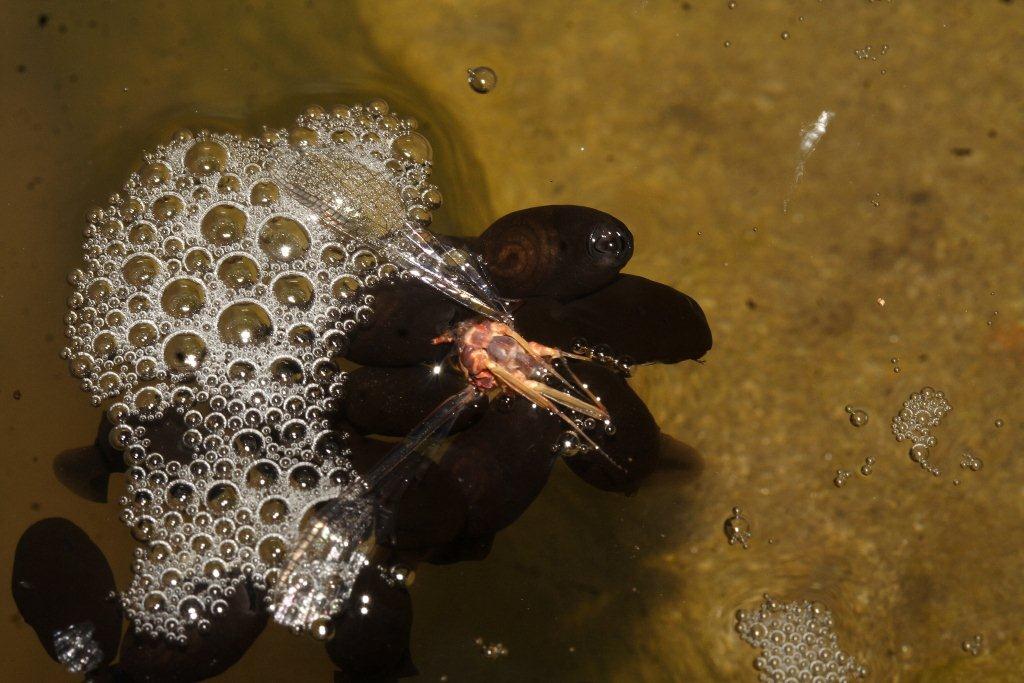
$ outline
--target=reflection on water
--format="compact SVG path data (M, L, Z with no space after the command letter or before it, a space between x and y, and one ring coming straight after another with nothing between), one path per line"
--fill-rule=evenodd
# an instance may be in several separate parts
M519 523L500 536L488 561L421 570L415 585L413 656L424 680L603 680L756 679L751 650L734 630L736 609L751 609L767 592L781 603L819 602L832 612L838 644L880 680L1012 680L1022 674L1020 566L1024 563L1020 401L1016 386L1024 357L1023 301L1019 278L1022 141L1016 99L1024 77L1011 66L1024 29L1021 3L737 2L546 3L527 7L485 1L437 7L408 2L351 6L316 2L4 7L8 35L0 77L8 103L3 116L7 229L3 234L0 418L11 473L2 495L7 529L0 564L9 569L16 534L35 518L62 514L81 524L114 561L131 553L113 505L89 504L66 493L52 476L52 456L92 441L96 419L59 359L67 273L76 262L87 209L119 187L141 153L183 126L251 133L264 121L282 126L307 105L382 98L423 121L446 204L435 225L453 232L477 232L496 217L524 206L562 202L596 206L625 220L637 238L631 272L669 283L701 300L717 337L707 364L637 372L633 382L667 433L697 448L705 463L698 477L668 463L635 498L608 497L559 475ZM923 477L886 424L909 395L926 385L941 387L954 405L926 459L941 475ZM247 680L281 671L298 680L326 680L331 668L317 645L270 628L226 680ZM58 669L33 642L8 656L12 678L37 679ZM723 512L735 505L757 525L758 541L742 552L722 537ZM806 126L824 111L835 113L794 188L794 151ZM483 98L466 85L467 68L492 67L501 83ZM4 642L26 644L35 636L13 618L3 625ZM980 454L986 467L957 469L964 450ZM507 648L507 657L483 657L475 639ZM858 429L850 429L847 403L872 417ZM127 560L113 565L120 586L128 582ZM841 489L831 483L837 469L848 473Z

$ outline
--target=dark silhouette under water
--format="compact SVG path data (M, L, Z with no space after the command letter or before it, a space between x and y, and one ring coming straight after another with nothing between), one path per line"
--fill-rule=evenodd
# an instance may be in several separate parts
M633 253L633 237L624 224L604 212L577 206L547 206L517 211L498 220L478 238L459 241L482 255L503 297L520 300L514 311L518 329L526 338L567 349L583 338L588 346L637 364L700 359L713 343L706 318L695 300L665 285L619 272ZM420 562L441 564L486 558L495 534L516 520L540 493L557 458L552 448L566 425L520 399L502 400L491 406L483 396L459 417L447 448L437 462L425 461L416 479L378 517L378 536L392 560L413 567ZM45 519L28 528L17 546L11 586L20 612L54 658L53 631L73 624L91 622L104 659L90 680L147 681L196 681L221 673L239 660L268 622L262 597L251 586L231 596L229 609L208 634L193 633L184 649L135 635L130 628L121 644L122 617L109 594L116 589L107 560L84 532L66 519ZM374 437L406 435L441 402L464 387L466 381L453 372L432 373L449 350L430 341L472 314L415 280L376 288L376 322L354 338L344 358L360 366L349 373L346 400L332 420L349 434L356 470L367 474L394 444ZM415 674L409 646L413 605L406 587L385 582L376 572L362 572L351 594L372 596L371 610L347 609L334 618L326 652L338 669L336 680L388 680ZM574 371L592 388L612 414L617 431L595 437L613 462L592 451L564 459L571 470L591 485L609 491L631 494L656 467L665 440L648 410L620 372L600 364L575 364ZM109 474L126 469L120 453L106 439L110 424L103 418L95 445L60 454L53 465L59 481L88 500L105 502ZM183 427L171 415L153 437L162 453L189 457L177 447Z

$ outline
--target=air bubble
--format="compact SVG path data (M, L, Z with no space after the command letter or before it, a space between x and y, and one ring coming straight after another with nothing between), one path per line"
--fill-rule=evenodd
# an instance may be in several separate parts
M276 203L280 200L280 192L278 187L275 183L268 181L263 181L255 184L250 193L250 200L253 205L260 206L270 206Z
M242 289L253 286L259 281L260 271L255 261L247 255L236 254L226 257L218 267L218 278L227 286L232 289Z
M259 344L267 340L273 331L271 320L267 312L258 304L249 302L235 303L228 307L220 314L217 324L221 339L228 343L238 346L245 346Z
M467 81L470 87L477 93L484 94L491 92L497 84L497 75L491 68L484 66L479 66L468 70L468 76Z
M184 373L195 371L201 367L206 356L207 347L202 337L194 333L184 332L175 335L169 339L164 348L164 361L172 372Z
M206 289L197 281L186 278L180 278L169 282L165 287L161 295L161 306L166 313L176 318L183 318L192 316L206 303Z
M425 137L418 133L413 131L404 134L398 137L393 141L391 149L394 157L417 164L421 164L432 160L432 147Z
M123 276L126 282L134 287L142 288L147 286L153 282L160 272L160 263L152 256L148 254L139 254L127 260L122 270Z
M305 276L298 274L286 274L279 277L273 284L273 291L276 298L282 305L305 310L309 308L313 300L313 286Z
M244 212L236 206L229 204L222 204L212 207L204 216L200 225L201 232L208 242L216 246L228 246L240 240L244 234L247 220Z
M227 159L227 151L224 146L217 142L208 140L198 140L190 147L185 156L184 161L186 168L193 173L201 176L224 170Z
M260 231L259 244L264 253L273 261L288 262L304 257L309 248L309 236L305 229L295 220L280 216L269 219Z
M184 205L183 201L177 195L166 195L157 199L153 205L153 216L159 221L170 221L183 211Z

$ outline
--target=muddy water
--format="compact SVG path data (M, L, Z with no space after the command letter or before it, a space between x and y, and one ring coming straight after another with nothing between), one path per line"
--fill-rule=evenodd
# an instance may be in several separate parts
M525 9L513 3L196 3L5 6L0 83L4 91L0 297L0 432L5 436L0 564L7 573L20 530L41 516L66 515L84 527L107 553L121 582L126 581L130 544L113 507L81 502L58 486L49 466L54 453L91 441L98 416L60 362L66 272L76 263L85 211L115 190L144 150L184 124L253 131L260 122L283 126L302 106L380 95L426 122L446 200L441 226L472 234L503 213L530 205L565 202L593 205L621 217L635 231L637 250L628 271L672 284L702 301L716 335L705 365L643 368L634 382L668 434L695 448L704 459L701 473L664 471L633 499L602 496L560 469L539 501L497 543L487 562L423 569L416 580L413 654L424 680L591 681L755 680L754 651L733 632L737 608L755 608L765 592L782 601L818 600L832 610L841 647L870 667L872 680L1018 680L1024 672L1024 551L1021 370L1024 363L1024 295L1021 274L1024 149L1020 105L1024 5L1010 2L658 2L548 2ZM317 645L270 628L225 680L328 680L331 667ZM888 427L906 397L927 384L945 391L954 409L934 431L936 478L914 464ZM0 628L5 669L14 680L61 680L4 590ZM835 113L794 187L802 133L825 110ZM735 505L753 524L749 550L729 544L721 527ZM499 73L497 89L481 96L466 85L465 69L482 63ZM475 639L505 644L510 654L493 660L480 655ZM959 469L964 448L985 462L979 472ZM868 412L867 425L851 427L846 404ZM960 643L982 633L982 653L973 657ZM832 484L838 468L853 473L841 489ZM868 456L877 459L869 477L858 472Z

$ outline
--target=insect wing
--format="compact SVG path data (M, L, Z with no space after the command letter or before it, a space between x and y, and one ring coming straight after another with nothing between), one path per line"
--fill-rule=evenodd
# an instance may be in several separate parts
M273 160L272 173L278 185L310 213L310 217L331 228L344 240L367 247L455 301L486 317L507 322L511 320L506 301L498 296L476 255L446 244L436 236L406 217L405 205L396 187L387 181L384 169L375 170L340 149L329 155L315 150L289 150L280 152Z

